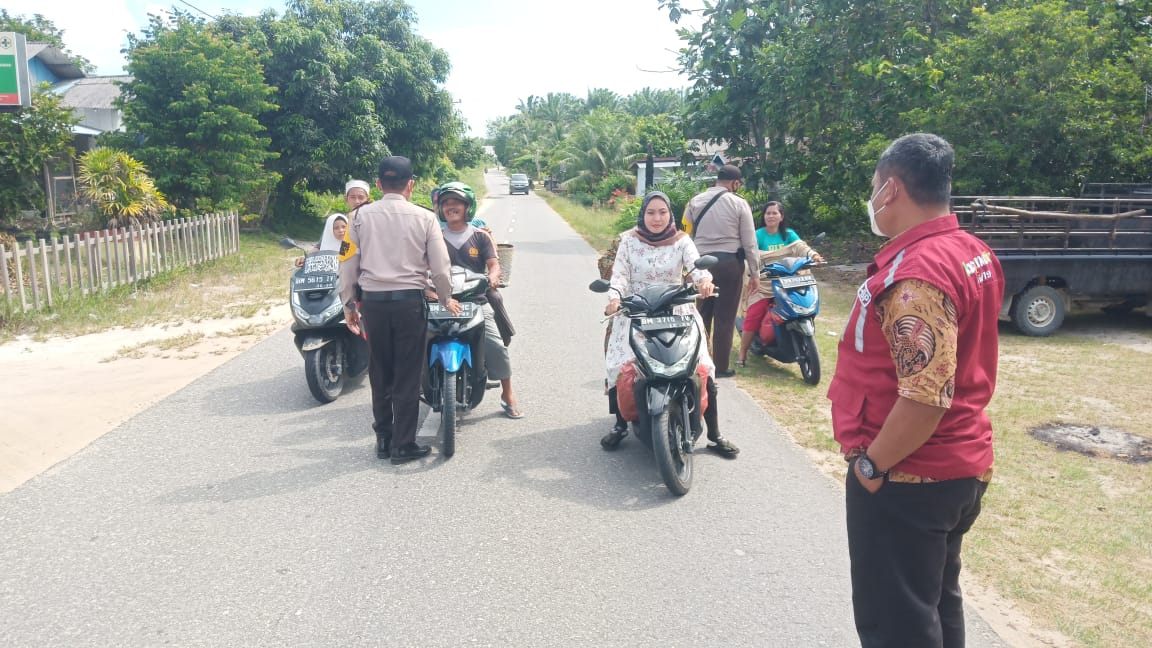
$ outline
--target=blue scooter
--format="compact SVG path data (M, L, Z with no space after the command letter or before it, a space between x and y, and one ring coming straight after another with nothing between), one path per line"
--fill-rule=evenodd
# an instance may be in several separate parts
M761 272L761 278L771 280L774 293L774 299L770 313L766 316L749 349L750 354L770 357L782 363L798 363L805 383L814 385L819 383L821 378L819 354L815 339L814 319L819 312L820 303L817 282L810 272L800 272L810 267L820 265L807 256L797 257L786 257L765 265ZM773 342L767 344L763 341L770 326L775 335Z
M451 271L452 296L461 303L462 311L456 316L435 301L428 301L427 365L423 376L422 399L441 415L440 433L441 439L441 453L447 458L454 454L458 412L465 412L475 408L482 400L486 385L486 371L483 354L484 348L485 322L483 307L485 294L489 286L488 277L454 266Z

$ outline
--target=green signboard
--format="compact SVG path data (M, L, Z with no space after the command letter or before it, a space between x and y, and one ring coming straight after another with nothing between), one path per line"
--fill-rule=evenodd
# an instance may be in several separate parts
M25 35L11 32L0 32L0 109L14 109L30 106L29 75L27 61Z

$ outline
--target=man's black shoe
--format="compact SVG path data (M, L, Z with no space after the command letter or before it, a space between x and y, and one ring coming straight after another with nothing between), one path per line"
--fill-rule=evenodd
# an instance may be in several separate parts
M718 370L715 375L719 378L725 378L732 377L736 375L736 371L730 368L722 371Z
M391 452L391 463L397 465L428 456L431 451L431 447L412 443L396 449Z
M372 426L376 436L376 453L378 458L386 459L390 457L391 448L390 450L392 434L390 429L382 431L376 423Z
M391 440L390 436L386 437L382 437L378 435L376 443L376 453L378 458L385 459L389 458L391 453L390 444L391 444Z

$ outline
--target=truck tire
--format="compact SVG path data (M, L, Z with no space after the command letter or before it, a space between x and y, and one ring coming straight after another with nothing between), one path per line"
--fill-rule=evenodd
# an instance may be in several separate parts
M1046 285L1036 285L1027 289L1015 297L1010 312L1010 317L1016 329L1027 336L1048 336L1060 328L1065 317L1065 304L1062 294L1053 287Z

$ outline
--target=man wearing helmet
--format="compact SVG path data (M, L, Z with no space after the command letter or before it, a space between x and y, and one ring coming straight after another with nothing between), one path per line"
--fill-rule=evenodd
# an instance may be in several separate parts
M494 288L500 284L500 264L491 235L472 224L476 209L475 195L470 186L461 182L452 182L442 185L434 194L434 203L438 216L445 225L443 236L452 265L466 268L474 272L486 274L490 283L489 299L499 298ZM501 406L509 418L518 419L524 416L516 401L511 384L511 367L509 353L496 322L495 314L491 304L485 304L485 364L489 379L499 381L502 389Z

